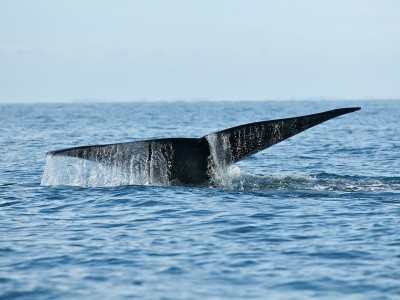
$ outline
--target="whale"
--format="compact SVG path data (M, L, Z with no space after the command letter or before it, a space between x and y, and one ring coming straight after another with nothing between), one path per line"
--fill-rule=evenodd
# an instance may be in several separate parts
M360 110L360 107L347 107L302 116L257 122L244 124L208 134L199 138L165 138L144 140L110 144L81 146L47 152L48 157L59 156L67 156L87 160L106 165L110 165L146 173L150 176L161 174L168 177L168 182L183 184L203 184L211 179L218 168L225 168L254 154L270 147L317 125L339 116Z

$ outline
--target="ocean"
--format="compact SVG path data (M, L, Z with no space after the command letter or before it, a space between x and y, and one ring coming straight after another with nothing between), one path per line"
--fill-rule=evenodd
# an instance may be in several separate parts
M266 101L87 103L49 104L0 104L0 110L0 263L0 299L400 299L400 101L372 101ZM131 185L120 179L104 181L104 170L83 181L64 180L75 172L61 167L46 174L47 163L46 152L71 147L173 137L198 137L237 125L259 121L292 117L352 106L361 106L360 111L338 117L308 130L237 163L227 171L224 180L199 185L161 184L143 180ZM59 181L51 180L56 171Z

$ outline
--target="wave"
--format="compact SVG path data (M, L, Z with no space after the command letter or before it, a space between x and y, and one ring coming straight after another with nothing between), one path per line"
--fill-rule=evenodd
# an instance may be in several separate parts
M375 177L357 176L341 175L324 173L304 175L290 174L275 175L271 176L249 174L241 170L237 167L230 167L223 178L214 183L215 186L228 189L245 190L304 190L327 191L362 192L385 191L400 191L400 177Z

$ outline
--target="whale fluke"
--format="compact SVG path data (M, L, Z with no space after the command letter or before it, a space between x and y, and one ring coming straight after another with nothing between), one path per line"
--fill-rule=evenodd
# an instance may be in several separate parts
M123 168L145 172L150 176L157 174L166 174L170 182L177 181L188 184L201 184L208 180L212 177L215 165L221 165L228 166L258 152L319 124L336 117L359 110L359 107L337 109L315 114L291 118L257 122L234 127L206 135L200 138L171 138L147 140L103 145L83 146L48 152L48 156L70 156L98 162L105 164L111 164Z
M276 144L310 128L326 121L344 114L350 113L362 109L359 107L354 107L352 108L344 108L332 110L320 113L297 117L252 123L229 128L215 133L215 134L228 137L231 154L231 163L237 162L249 156Z

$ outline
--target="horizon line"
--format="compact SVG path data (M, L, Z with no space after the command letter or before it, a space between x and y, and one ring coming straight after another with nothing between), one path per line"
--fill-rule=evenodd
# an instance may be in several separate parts
M218 99L196 98L182 98L160 99L143 99L121 100L116 100L96 98L77 98L69 100L55 101L20 101L0 102L0 105L33 104L107 104L130 103L157 103L164 102L166 103L183 102L191 103L196 102L294 102L299 101L316 102L325 101L329 102L340 101L348 102L353 101L399 101L400 97L373 97L357 98L313 97L296 98L289 98L243 99Z

